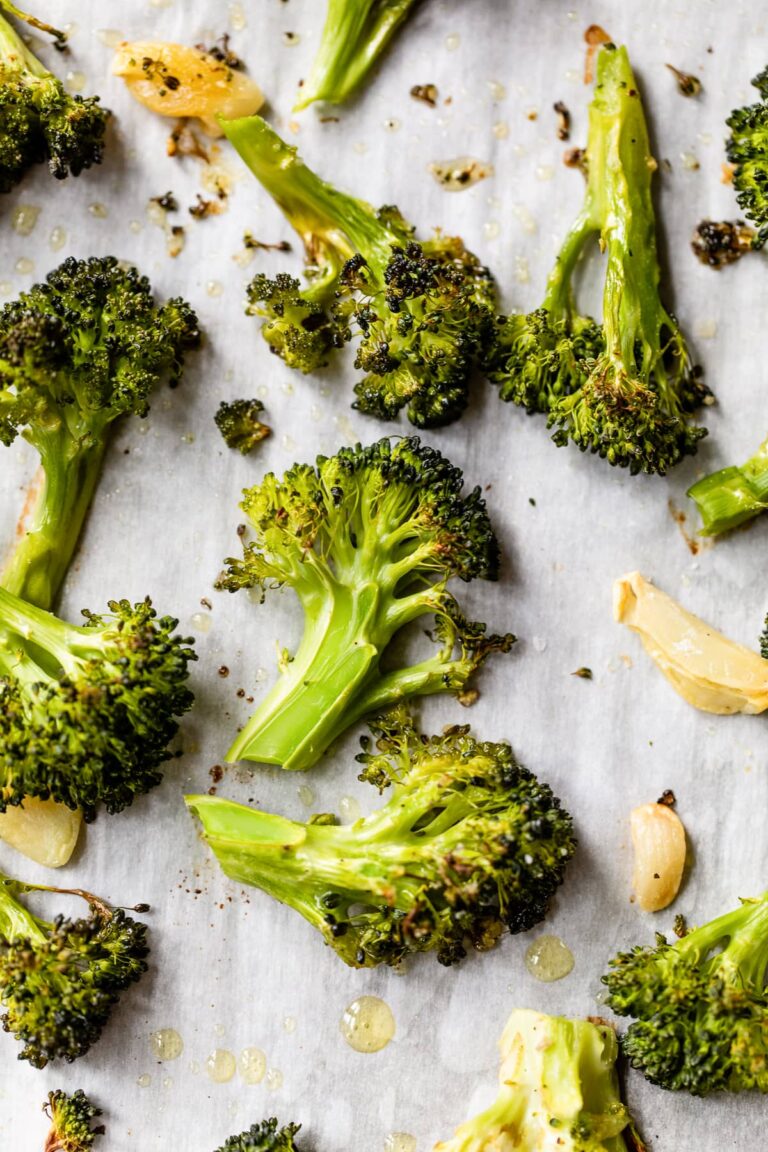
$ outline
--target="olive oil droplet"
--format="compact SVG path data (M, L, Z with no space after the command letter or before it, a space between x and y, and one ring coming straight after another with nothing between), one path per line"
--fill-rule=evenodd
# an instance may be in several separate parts
M238 1062L241 1079L247 1084L252 1085L261 1083L265 1076L267 1062L265 1053L261 1049L254 1047L247 1047L240 1052Z
M150 1046L153 1054L159 1061L171 1061L179 1058L183 1050L183 1040L177 1030L170 1028L164 1028L150 1034Z
M542 982L553 982L565 977L572 971L575 961L572 953L565 943L559 937L552 935L543 935L531 944L525 954L525 963L529 973Z
M340 1025L342 1033L348 1044L356 1051L363 1053L372 1053L383 1050L395 1035L395 1020L390 1008L382 999L372 996L362 996L351 1003L344 1012Z
M228 1050L218 1048L211 1052L206 1061L206 1071L210 1079L216 1083L226 1083L232 1079L236 1070L236 1061L234 1055Z
M400 1132L393 1132L388 1135L385 1141L384 1148L384 1152L416 1152L417 1144L415 1137L408 1133Z

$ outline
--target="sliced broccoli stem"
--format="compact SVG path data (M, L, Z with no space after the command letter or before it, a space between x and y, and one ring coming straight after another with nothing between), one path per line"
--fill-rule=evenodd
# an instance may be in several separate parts
M702 519L701 535L714 536L744 524L768 508L768 438L744 465L727 467L704 477L688 490L688 496L696 502Z
M41 923L15 898L23 888L20 884L0 872L0 938L9 943L22 939L41 942L46 938Z

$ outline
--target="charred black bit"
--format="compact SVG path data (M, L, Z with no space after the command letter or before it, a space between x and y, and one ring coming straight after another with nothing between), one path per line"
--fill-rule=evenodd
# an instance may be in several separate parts
M189 214L194 218L200 220L205 219L212 215L217 215L221 213L221 209L220 205L217 201L205 199L199 192L196 196L197 203L188 208Z
M566 167L578 169L586 176L587 172L587 158L586 149L579 147L574 147L565 150L563 154L563 162Z
M682 914L677 914L674 919L673 926L673 930L676 936L680 939L684 938L688 932L685 916Z
M755 231L742 221L716 221L704 219L698 224L691 239L691 248L699 261L714 269L718 270L737 261L754 249Z
M570 675L587 680L593 680L593 673L590 667L582 666L573 672Z
M670 64L665 66L674 74L678 90L683 97L691 97L699 95L702 90L702 85L700 80L694 75L683 72Z
M426 104L430 107L435 107L438 99L438 90L435 84L429 83L427 84L418 84L411 87L410 92L411 97Z
M230 47L230 37L229 33L224 33L210 47L203 44L196 45L197 50L205 53L232 70L245 71L245 63Z
M150 202L155 203L168 212L174 212L178 211L179 206L178 202L173 193L170 191L162 195L150 197Z
M260 241L249 232L245 232L243 236L243 242L246 249L252 249L269 250L283 252L288 252L292 251L292 246L288 241L283 240L273 243Z
M167 155L171 157L177 156L194 156L200 159L205 163L210 163L210 156L196 134L185 120L180 120L167 139L166 149Z
M673 808L676 806L676 797L674 791L670 789L665 789L656 803Z
M557 115L557 137L562 141L567 141L570 137L571 114L565 104L561 101L557 101L554 105L554 110Z

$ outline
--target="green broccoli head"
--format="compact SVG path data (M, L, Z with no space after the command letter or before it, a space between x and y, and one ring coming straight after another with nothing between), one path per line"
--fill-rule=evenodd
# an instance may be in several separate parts
M146 926L87 892L22 884L5 876L0 877L0 1001L4 1009L1 1026L24 1044L19 1056L39 1069L55 1059L70 1062L86 1053L99 1038L121 993L147 970ZM32 915L20 900L22 893L35 890L78 896L88 903L88 915L74 921L59 915L50 923Z
M271 279L262 273L257 274L248 286L248 314L263 316L266 321L261 331L272 352L281 357L288 366L307 374L327 366L332 351L342 346L350 337L349 325L334 308L336 275L332 272L311 280L309 286L303 290L298 279L281 272Z
M215 423L228 447L239 451L244 455L248 454L264 439L271 434L271 428L262 422L260 417L264 410L264 404L258 399L239 399L230 402L222 401L214 417Z
M608 1003L615 1013L634 1018L622 1043L629 1062L655 1084L670 1090L685 1090L698 1097L719 1091L768 1090L768 898L768 893L758 900L744 900L740 907L670 943L660 934L654 947L639 946L615 956L603 981L608 990Z
M113 601L104 615L88 614L85 626L72 626L0 589L0 811L23 802L26 796L50 798L82 811L91 820L100 804L115 813L161 781L161 765L173 755L167 747L178 730L178 718L191 707L193 696L187 685L190 664L195 658L190 641L175 634L176 619L158 616L148 599L133 606L127 601Z
M278 1119L272 1118L255 1124L247 1131L235 1136L230 1136L216 1152L300 1152L294 1138L300 1130L300 1125L290 1124L279 1128Z
M768 67L752 80L760 95L760 102L734 110L726 122L731 131L726 144L727 159L734 165L733 182L738 204L757 231L752 242L754 248L761 248L768 238Z
M71 1095L59 1089L50 1092L43 1107L51 1122L51 1128L46 1141L45 1152L88 1152L94 1145L96 1137L105 1133L105 1125L92 1123L102 1115L101 1109L93 1105L80 1088Z

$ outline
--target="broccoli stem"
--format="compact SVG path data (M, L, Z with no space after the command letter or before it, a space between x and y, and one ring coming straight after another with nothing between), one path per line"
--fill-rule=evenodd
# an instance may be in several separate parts
M96 629L67 623L49 612L15 597L4 586L0 588L0 673L30 686L65 675L76 676L81 661L100 656L109 649L109 639Z
M24 42L19 34L0 12L0 67L5 66L15 72L21 63L26 71L40 79L45 79L51 75ZM0 7L46 31L52 32L57 38L63 35L25 15L5 0L0 0Z
M9 0L0 0L0 7L28 25L53 37L56 48L63 48L66 44L68 34L62 31L32 15L25 12ZM49 74L24 45L25 50L36 63L41 75Z
M714 536L744 524L768 508L768 438L744 465L727 467L705 477L690 488L687 494L696 503L702 519L701 535Z
M22 939L38 942L44 941L46 935L41 924L15 897L25 887L0 872L0 938L9 943Z
M733 978L748 991L762 993L768 967L768 892L760 900L745 900L739 907L692 931L673 945L672 953L684 954L693 953L698 962L705 963L708 954L725 940L729 943L707 963L714 969L722 967L734 973Z

